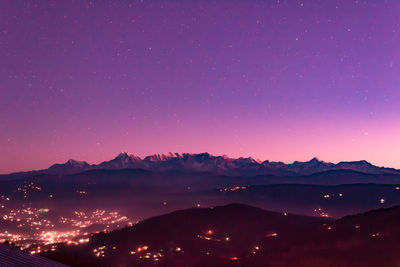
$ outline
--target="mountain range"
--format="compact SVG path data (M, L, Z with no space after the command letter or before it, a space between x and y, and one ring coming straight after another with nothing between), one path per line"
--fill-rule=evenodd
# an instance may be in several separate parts
M71 174L89 170L104 169L110 170L131 169L142 169L152 171L173 171L196 172L209 172L214 174L231 176L280 175L290 176L311 175L317 173L335 170L350 170L370 174L392 174L399 175L400 171L396 169L375 166L365 160L359 161L333 163L325 162L315 158L305 162L296 161L290 164L286 164L282 162L262 161L249 157L231 158L227 156L214 156L207 153L192 154L190 153L176 153L156 154L142 158L128 152L122 152L113 159L97 164L90 164L84 161L78 161L71 159L62 164L54 164L50 168L43 170L19 173L15 173L7 175L0 175L1 180L16 178L30 174L41 174L45 173L54 174Z

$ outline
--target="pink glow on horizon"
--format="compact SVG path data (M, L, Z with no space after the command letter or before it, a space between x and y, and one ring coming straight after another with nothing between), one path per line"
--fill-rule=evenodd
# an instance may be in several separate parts
M226 133L233 132L221 138L219 134L222 130L217 127L210 129L206 133L202 133L199 125L198 129L193 128L171 135L160 135L156 132L151 132L140 135L127 136L111 132L102 132L100 140L104 140L99 144L87 137L80 137L71 133L66 133L62 138L70 142L63 144L62 149L48 145L42 146L26 143L33 151L41 151L34 156L27 151L22 154L15 153L14 148L4 152L8 155L8 167L0 169L2 173L26 170L44 169L55 163L64 163L70 158L87 161L92 164L97 164L103 161L112 159L121 151L128 151L143 158L148 155L168 152L189 153L197 153L208 152L213 155L227 155L231 157L251 157L262 160L279 161L290 163L294 161L307 161L314 157L330 162L366 160L375 165L389 167L400 168L400 164L397 159L400 158L400 140L396 139L397 135L400 131L399 125L383 127L382 123L376 123L376 128L365 129L356 124L338 129L333 125L319 123L312 127L308 125L304 127L294 124L286 130L280 128L274 132L258 127L259 132L247 132L248 127L239 128L233 127L225 130ZM112 141L108 141L108 135L121 137Z
M151 154L169 152L209 153L215 155L242 156L289 163L309 160L314 157L331 162L366 160L375 165L400 168L400 49L400 2L394 1L251 1L134 1L78 2L64 1L29 4L25 1L0 1L0 59L0 173L44 169L55 163L62 163L71 158L97 163L114 158L119 151L126 150L143 157Z

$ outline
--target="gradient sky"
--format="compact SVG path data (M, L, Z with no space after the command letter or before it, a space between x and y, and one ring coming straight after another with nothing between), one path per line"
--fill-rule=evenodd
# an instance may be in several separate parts
M364 159L378 165L400 168L400 1L261 1L257 0L197 1L25 1L3 0L0 4L0 173L45 168L56 162L64 162L70 158L96 163L113 158L123 149L141 156L166 152L207 152L235 157L243 156L287 162L308 160L315 156L326 161L359 160Z

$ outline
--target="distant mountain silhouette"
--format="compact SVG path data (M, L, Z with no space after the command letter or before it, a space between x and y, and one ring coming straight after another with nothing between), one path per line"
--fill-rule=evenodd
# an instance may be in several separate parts
M90 169L91 166L86 162L84 161L78 161L71 159L69 159L66 163L62 164L55 164L46 170L51 173L69 173L82 171Z
M247 176L262 175L294 176L309 175L317 173L335 170L350 170L370 174L391 174L400 175L400 171L392 168L378 167L373 165L366 161L340 162L336 164L322 161L314 158L309 161L305 162L296 161L291 164L286 164L282 162L259 161L250 157L246 158L232 158L225 156L214 156L207 153L194 154L186 153L177 153L157 154L145 157L144 159L127 152L121 152L118 156L109 161L105 161L97 165L91 165L84 161L69 160L63 164L54 164L49 168L44 170L11 174L7 175L0 175L0 180L7 180L12 179L45 173L56 174L66 174L77 173L83 171L97 169L143 169L153 171L162 171L209 172L220 175L236 176L243 175Z

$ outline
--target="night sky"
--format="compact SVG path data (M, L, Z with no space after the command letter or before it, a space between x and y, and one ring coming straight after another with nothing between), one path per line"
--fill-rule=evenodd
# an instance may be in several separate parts
M243 156L287 162L309 160L315 156L324 161L360 160L364 159L378 165L400 168L400 1L260 1L256 0L236 1L27 1L2 0L0 4L0 173L45 168L56 162L64 162L70 158L96 163L114 158L122 149L141 156L169 152L204 152L235 157Z

